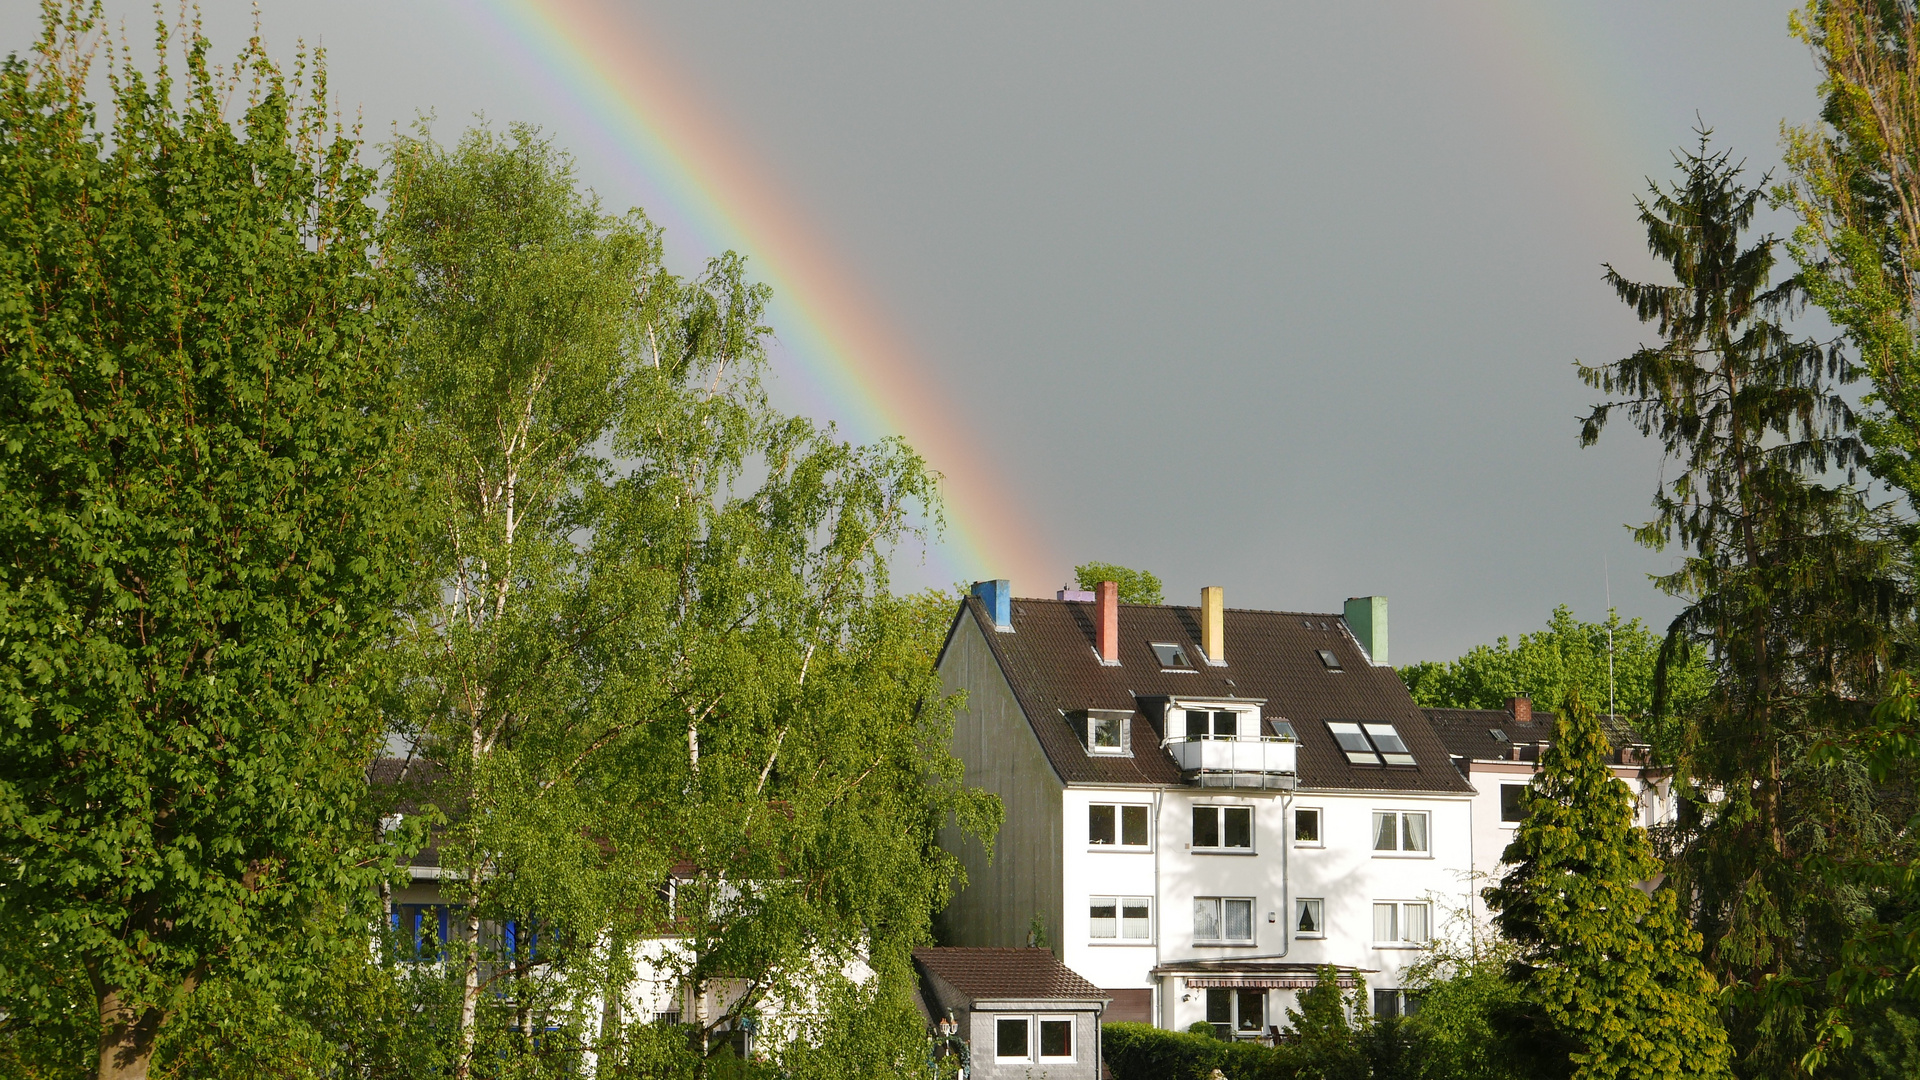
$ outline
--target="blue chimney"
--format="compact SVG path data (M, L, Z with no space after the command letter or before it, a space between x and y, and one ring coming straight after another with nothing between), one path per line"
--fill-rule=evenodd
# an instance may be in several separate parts
M981 599L993 618L995 629L1002 632L1012 632L1010 582L1007 578L977 582L972 587L973 594Z

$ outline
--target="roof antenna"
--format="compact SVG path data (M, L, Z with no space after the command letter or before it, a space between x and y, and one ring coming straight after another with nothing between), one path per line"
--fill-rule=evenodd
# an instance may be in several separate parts
M1617 715L1615 711L1615 689L1613 627L1614 617L1610 593L1610 568L1606 554L1603 551L1603 580L1606 590L1609 690L1609 718L1617 724Z

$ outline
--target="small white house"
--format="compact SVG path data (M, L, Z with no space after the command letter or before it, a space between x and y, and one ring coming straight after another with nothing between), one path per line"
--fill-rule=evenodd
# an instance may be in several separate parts
M1322 966L1334 966L1347 984L1364 977L1379 1013L1403 1008L1402 975L1432 938L1441 912L1471 906L1475 791L1388 664L1384 598L1350 599L1341 613L1228 610L1220 589L1205 589L1199 607L1120 605L1109 582L1097 594L1064 591L1052 599L1012 598L1005 581L981 582L956 614L938 664L947 690L967 694L952 740L969 784L997 793L1006 811L993 856L956 830L942 838L966 865L969 883L943 914L944 931L954 946L1020 946L1041 940L1112 1000L1105 1019L1143 1021L1178 1030L1202 1020L1238 1037L1269 1035Z

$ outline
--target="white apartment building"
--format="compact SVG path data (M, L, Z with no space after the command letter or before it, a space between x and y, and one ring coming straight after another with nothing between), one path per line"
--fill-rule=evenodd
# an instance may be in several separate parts
M1064 962L1112 998L1105 1019L1146 1021L1178 1030L1202 1019L1242 1038L1268 1034L1323 965L1333 965L1347 984L1365 978L1377 1012L1399 1010L1403 975L1435 932L1441 912L1471 907L1475 791L1387 662L1386 601L1376 597L1349 600L1341 614L1227 610L1220 589L1205 589L1199 607L1122 605L1109 582L1095 594L1064 591L1052 599L1015 599L1001 581L980 583L956 615L938 665L947 690L967 693L952 747L967 766L967 782L997 793L1007 815L990 860L979 844L953 831L942 838L966 865L969 882L942 916L951 945L1018 946L1042 936Z

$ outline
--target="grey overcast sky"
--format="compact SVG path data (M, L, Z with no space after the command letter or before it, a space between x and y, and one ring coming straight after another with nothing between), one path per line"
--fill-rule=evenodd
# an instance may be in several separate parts
M631 35L674 67L676 84L825 247L867 309L880 313L905 346L894 359L933 392L971 461L993 484L994 512L971 522L1013 566L968 565L964 556L903 560L902 586L1011 575L1016 595L1050 595L1077 562L1098 558L1158 572L1176 603L1219 583L1233 606L1335 611L1350 594L1390 597L1394 662L1448 658L1477 643L1539 627L1557 602L1600 618L1606 566L1620 612L1662 623L1676 606L1646 581L1672 558L1636 548L1623 525L1645 519L1658 455L1622 427L1593 449L1577 448L1575 418L1591 400L1570 365L1620 357L1644 335L1600 281L1601 262L1650 273L1631 201L1648 175L1664 178L1699 114L1757 175L1777 164L1780 124L1814 119L1816 73L1779 0L1464 0L1320 3L772 4L567 0L603 10L602 32ZM518 1L260 0L265 39L287 59L300 37L328 48L334 94L375 139L426 110L448 140L474 115L535 122L578 156L581 174L614 209L645 202L660 188L615 154L594 116L552 88L496 15ZM872 417L839 416L833 395L808 395L775 354L780 399L868 435ZM245 41L248 4L203 0L206 28L221 56ZM0 5L0 50L24 50L37 34L36 4ZM682 269L712 254L675 226L673 207L651 206ZM108 10L140 42L152 8L114 0Z

